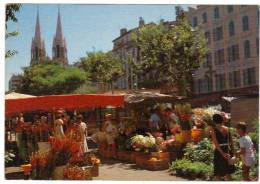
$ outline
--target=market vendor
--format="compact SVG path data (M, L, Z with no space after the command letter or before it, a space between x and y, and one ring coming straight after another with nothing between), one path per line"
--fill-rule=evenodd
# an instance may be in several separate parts
M153 109L151 111L151 116L149 120L149 127L151 131L151 132L155 132L159 130L158 129L159 123L161 120L159 116L159 109L157 108Z
M167 109L166 107L165 113L167 124L167 126L170 130L174 128L177 123L178 125L179 120L177 116L175 114L172 109L168 107Z
M115 144L116 130L113 126L112 121L112 114L106 114L105 117L104 129L105 128L107 142L109 147L108 146L109 150L114 150L115 148Z
M46 142L48 141L48 138L50 134L49 135L50 129L47 121L47 117L45 116L41 116L40 123L40 127L41 131L40 133L41 141Z

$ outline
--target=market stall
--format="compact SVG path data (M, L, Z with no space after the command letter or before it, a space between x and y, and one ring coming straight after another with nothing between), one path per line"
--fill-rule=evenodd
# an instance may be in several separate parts
M107 95L82 95L74 94L72 95L59 95L35 97L31 96L24 96L24 98L14 99L16 98L9 98L5 100L5 111L6 117L19 114L17 118L19 126L19 130L18 137L21 136L18 146L19 148L23 144L24 149L19 149L19 153L25 149L27 150L26 152L30 151L29 158L29 163L23 164L21 166L25 175L33 179L58 179L81 180L89 180L98 175L98 169L99 159L92 153L84 151L80 141L82 139L79 133L79 126L75 124L70 127L67 127L67 131L63 133L62 127L64 124L60 124L62 136L60 138L56 133L58 125L54 128L48 125L47 117L42 116L38 123L24 122L21 113L27 113L33 111L45 111L53 113L53 116L64 116L62 120L63 122L67 121L65 114L65 110L78 110L82 109L106 107L110 105L114 107L124 107L124 101L123 96ZM55 123L57 123L61 120L55 118ZM23 135L27 137L27 139L22 139ZM24 157L23 161L28 160ZM23 156L27 153L23 152Z

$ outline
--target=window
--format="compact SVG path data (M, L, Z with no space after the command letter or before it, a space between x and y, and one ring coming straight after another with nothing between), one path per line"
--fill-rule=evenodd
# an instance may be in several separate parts
M214 17L215 19L219 18L219 9L220 8L216 7L214 9Z
M259 54L259 38L257 38L256 41L256 50L258 56Z
M230 48L229 46L227 50L228 54L228 62L232 62L238 60L239 58L239 45L232 45Z
M235 35L235 26L233 21L232 20L229 24L229 36L231 36Z
M228 13L234 12L233 11L233 6L232 5L228 5L227 8Z
M250 85L252 85L256 83L256 81L255 68L247 68L249 69L245 69L243 72L243 78L244 84L245 86Z
M243 32L244 31L248 31L249 30L248 17L246 16L245 15L242 19Z
M244 42L244 57L246 58L250 58L251 55L250 50L250 42L251 41L247 40L245 41Z
M205 37L207 41L207 44L210 44L211 40L210 35L210 31L206 31L208 32L205 32Z
M224 90L226 86L225 81L225 74L218 74L214 77L216 77L216 89L217 91Z
M207 53L206 55L205 62L203 64L203 68L206 68L210 66L212 62L212 57L211 53Z
M218 27L214 29L213 30L213 39L214 41L218 41L222 39L223 39L223 31L222 27Z
M240 87L240 82L241 84L240 77L240 71L236 71L229 73L229 87L232 88L236 87Z
M197 17L193 17L193 27L196 27L198 23Z
M217 50L214 55L215 55L215 65L219 65L224 64L225 60L224 55L224 49L219 49L221 50Z
M203 23L207 23L207 13L205 11L202 15Z

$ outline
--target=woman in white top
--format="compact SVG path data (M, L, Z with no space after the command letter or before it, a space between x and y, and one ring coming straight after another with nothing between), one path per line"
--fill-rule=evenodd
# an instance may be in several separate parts
M63 129L63 123L62 116L63 115L59 114L58 113L57 118L54 123L54 137L60 139L65 138L65 135Z
M78 115L77 118L77 122L76 120L77 126L77 132L79 135L79 140L83 153L87 152L88 151L87 138L87 128L86 123L83 122L82 119L83 121L83 117L82 115Z

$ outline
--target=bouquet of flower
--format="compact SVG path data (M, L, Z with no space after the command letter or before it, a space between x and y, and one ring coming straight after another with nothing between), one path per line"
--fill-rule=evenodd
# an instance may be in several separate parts
M187 103L185 104L176 104L175 107L176 114L179 118L180 119L180 123L182 130L190 130L191 126L190 125L190 121L192 113L191 104L187 104Z
M54 157L53 163L54 161L55 165L55 166L59 166L67 164L70 158L80 153L80 145L76 142L73 140L66 138L62 139L52 138L50 139L51 147L51 152Z
M179 117L181 121L186 121L190 120L191 115L192 113L191 104L187 104L187 103L185 104L176 104L175 106L175 110L178 117Z
M137 135L131 138L131 143L132 147L136 150L146 149L150 150L148 149L152 149L156 146L156 142L155 139L152 135L146 136L141 135Z
M37 169L35 168L43 169L47 166L48 162L49 153L42 153L36 152L38 153L33 153L31 157L30 155L30 162L32 166L32 169Z
M92 178L91 171L90 169L85 169L81 167L75 166L69 166L64 169L64 178L70 180L90 180Z
M30 157L30 161L32 172L32 176L30 177L37 179L43 179L48 178L48 177L50 173L49 166L51 166L52 162L52 160L50 156L50 153L40 153L39 152L32 154L32 156Z

